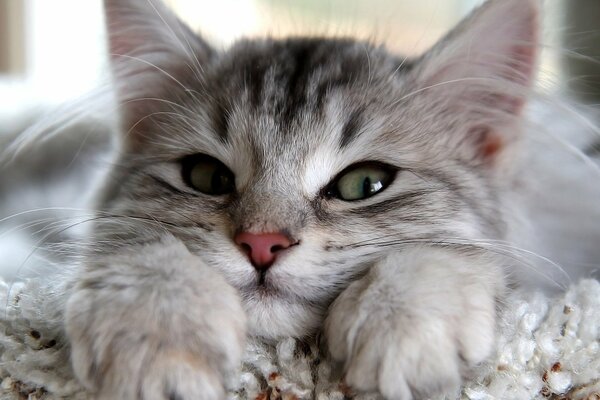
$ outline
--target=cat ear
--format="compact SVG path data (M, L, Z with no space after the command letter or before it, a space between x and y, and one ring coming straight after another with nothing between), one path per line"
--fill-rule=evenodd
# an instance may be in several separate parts
M215 54L212 48L181 21L159 0L104 0L105 14L111 65L116 86L118 98L123 106L126 119L137 118L136 111L143 110L147 114L153 105L143 99L163 97L165 91L184 91L182 77L199 75L203 65Z
M417 86L416 91L423 91L429 99L468 127L470 133L479 137L473 139L479 144L483 156L492 156L500 150L514 131L509 128L517 119L530 93L536 68L539 6L536 0L490 0L475 11L417 61L415 82Z

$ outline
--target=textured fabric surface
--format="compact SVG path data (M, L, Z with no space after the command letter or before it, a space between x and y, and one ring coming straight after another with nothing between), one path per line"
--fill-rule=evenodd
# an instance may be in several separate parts
M550 298L538 293L514 293L508 298L499 323L500 334L496 354L489 363L480 367L473 378L453 398L474 400L495 399L571 399L600 400L600 283L593 280L584 280L568 288L567 292L555 298ZM58 296L35 280L10 286L0 282L0 300L4 306L0 316L0 399L87 399L92 398L76 383L69 365L69 349L61 329ZM318 340L302 342L289 338L271 346L260 343L249 342L245 360L236 387L229 394L230 399L328 399L378 399L375 395L353 393L341 383L340 368L325 357Z

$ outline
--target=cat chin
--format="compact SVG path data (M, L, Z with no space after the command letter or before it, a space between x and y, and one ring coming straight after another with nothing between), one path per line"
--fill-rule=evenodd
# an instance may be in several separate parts
M313 333L322 325L324 317L324 309L308 304L303 304L286 299L279 296L267 295L259 294L257 291L254 295L243 296L243 304L247 317L247 329L250 336L256 337L270 341L280 339L286 337L295 337L299 338L307 336Z

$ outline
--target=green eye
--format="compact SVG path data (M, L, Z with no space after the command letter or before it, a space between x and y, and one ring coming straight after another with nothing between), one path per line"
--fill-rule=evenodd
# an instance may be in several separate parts
M223 163L212 157L205 155L194 155L186 158L182 161L182 172L184 180L191 187L203 193L211 195L220 195L232 192L235 188L235 178L233 174Z
M348 170L341 175L335 182L331 191L334 196L346 201L352 201L365 199L374 195L382 191L390 184L393 179L394 175L393 171L389 168L376 164L362 164Z

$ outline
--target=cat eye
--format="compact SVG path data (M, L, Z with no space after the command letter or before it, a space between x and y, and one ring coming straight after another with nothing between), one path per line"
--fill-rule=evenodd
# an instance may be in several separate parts
M330 186L327 191L329 196L338 198L347 201L354 201L368 198L384 190L392 181L395 175L395 170L388 166L376 163L363 163L348 168L339 175Z
M207 155L201 154L185 157L182 161L182 173L184 181L193 188L205 194L214 195L220 195L230 193L235 190L235 179L234 175L223 163L216 159Z

